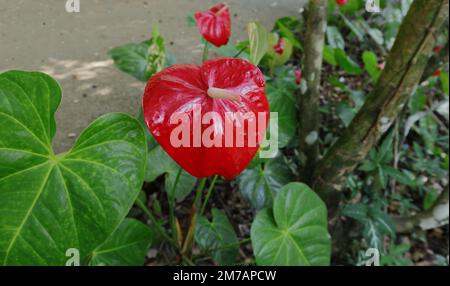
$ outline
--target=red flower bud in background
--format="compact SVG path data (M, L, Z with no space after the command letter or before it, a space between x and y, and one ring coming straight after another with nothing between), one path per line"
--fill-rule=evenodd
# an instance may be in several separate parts
M432 76L434 77L438 77L442 74L442 70L441 69L437 69L433 74Z
M267 126L270 112L265 92L265 77L257 67L246 61L239 59L228 59L220 58L207 61L201 66L191 65L174 65L153 76L148 82L145 91L143 101L143 110L146 123L150 131L162 147L182 168L195 177L208 177L214 175L221 175L228 179L232 179L241 173L251 161L257 152L266 132L265 128L257 128L255 146L249 143L251 139L250 119L246 122L232 122L233 128L232 146L226 143L230 138L226 130L227 123L226 119L229 114L255 114L256 118L254 122L258 127L261 122ZM181 141L189 143L176 145L172 143L180 141L179 130L180 123L172 118L174 114L181 115L186 121L188 137L184 138L185 133L181 132ZM208 141L213 133L214 141L217 137L221 146L205 146L204 140L205 134ZM207 113L218 114L217 119L204 121ZM238 146L234 143L241 134L243 138L243 146ZM201 108L201 120L199 124L195 118L198 114L197 108ZM197 141L200 134L201 142Z
M285 40L282 38L280 38L277 44L273 47L276 53L280 55L282 55L284 53L285 47Z
M300 85L302 77L302 70L299 68L295 70L295 74L296 84L299 85Z
M440 51L444 48L441 46L437 46L433 48L433 52L436 53L440 53Z
M336 4L340 6L343 6L347 4L348 2L348 0L336 0Z
M195 18L198 26L198 30L207 41L217 47L219 47L227 44L229 40L231 33L231 20L229 6L221 3L213 7L208 11L200 11L195 14Z
M385 68L385 62L383 62L379 64L378 67L380 70L384 70Z

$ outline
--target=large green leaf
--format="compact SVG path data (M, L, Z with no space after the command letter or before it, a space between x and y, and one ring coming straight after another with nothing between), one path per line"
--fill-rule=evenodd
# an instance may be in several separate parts
M114 231L128 212L136 198L143 183L146 155L144 132L138 122L133 118L124 114L109 114L101 117L95 121L80 135L72 149L65 154L55 155L51 147L55 129L54 114L61 99L61 91L56 81L43 73L12 71L0 74L0 254L0 265L64 265L67 258L64 253L70 248L78 249L82 258L86 257Z
M279 84L274 85L272 84L266 84L266 92L270 107L270 112L278 112L278 147L283 148L287 146L295 136L297 132L298 126L298 122L297 117L298 111L296 103L295 92L295 87L290 89L289 85Z
M271 207L276 194L281 188L283 186L288 183L293 179L293 175L289 167L285 161L284 157L281 156L246 170L237 178L239 188L245 199L257 210L267 207Z
M133 219L125 219L116 231L101 245L94 250L92 254L90 264L96 266L141 266L144 264L146 255L152 241L152 233L148 226L137 220Z
M282 188L275 199L272 209L265 209L259 212L252 225L251 232L251 237L257 265L283 266L321 266L330 264L331 248L331 241L327 229L327 210L325 205L315 192L305 185L300 183L290 183Z
M258 65L259 63L266 53L268 49L268 33L266 29L258 22L252 22L248 24L248 30L250 46L250 62L254 64L254 65Z
M195 232L195 240L201 249L203 251L209 253L214 260L220 265L231 265L235 262L239 249L238 240L234 230L226 215L221 211L217 209L212 210L213 219L211 222L204 216L200 217L198 220Z

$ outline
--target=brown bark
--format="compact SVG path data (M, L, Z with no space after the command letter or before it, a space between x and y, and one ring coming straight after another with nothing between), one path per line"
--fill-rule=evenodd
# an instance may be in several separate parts
M300 167L300 173L302 181L309 182L317 161L319 152L318 145L320 116L319 109L319 102L321 75L325 37L325 33L327 26L327 14L328 0L311 0L309 3L305 43L305 51L304 72L307 88L306 92L299 97L299 107L301 111L300 117L299 134L299 152L304 160Z
M436 34L448 16L448 10L449 0L415 0L401 26L394 46L389 55L385 69L376 85L358 114L336 143L319 163L313 177L313 188L329 203L329 207L335 209L338 205L344 179L366 156L369 151L377 143L379 139L390 127L409 98L422 76L436 42Z

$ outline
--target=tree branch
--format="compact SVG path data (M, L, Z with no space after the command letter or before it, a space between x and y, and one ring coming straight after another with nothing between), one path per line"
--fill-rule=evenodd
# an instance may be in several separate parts
M313 188L330 204L329 208L336 208L339 202L341 189L346 175L353 171L357 164L364 159L371 148L377 143L379 139L390 127L409 98L423 74L437 40L436 34L448 16L449 0L415 0L401 26L394 46L389 55L386 67L374 89L368 97L364 105L349 126L336 143L319 163L313 177Z
M305 53L304 74L306 75L307 91L299 97L298 101L301 112L300 116L299 135L299 152L307 160L300 167L300 173L302 181L309 182L317 161L319 152L318 146L320 118L319 107L319 102L321 75L325 37L325 33L327 26L327 14L328 0L310 0L308 12L305 45Z

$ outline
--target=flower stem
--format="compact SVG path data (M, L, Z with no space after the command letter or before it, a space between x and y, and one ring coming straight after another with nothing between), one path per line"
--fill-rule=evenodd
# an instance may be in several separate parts
M218 175L215 175L211 184L209 187L205 198L201 209L199 215L202 216L206 208L208 202L213 190L217 179L218 179Z
M196 196L194 201L191 215L191 219L187 235L182 248L181 254L184 255L191 249L192 243L193 238L197 222L199 210L199 205L200 203L203 190L206 184L207 178L202 178L197 189Z
M176 224L175 209L175 192L182 172L182 168L180 167L177 173L175 181L170 193L167 193L169 209L169 218L172 231L172 235L173 239L177 244L179 247L178 233Z
M151 212L140 198L139 197L136 201L136 205L144 212L161 236L163 237L177 249L179 249L178 244L168 235L163 227L159 224L157 220Z
M207 180L207 178L202 178L196 192L196 196L194 202L194 207L196 211L197 213L198 211L198 207L200 203L200 202L204 187L205 187Z
M245 46L244 47L240 49L236 55L235 54L233 58L237 58L249 47Z
M202 59L203 61L204 62L208 60L209 52L209 42L205 42L205 46L204 47Z

